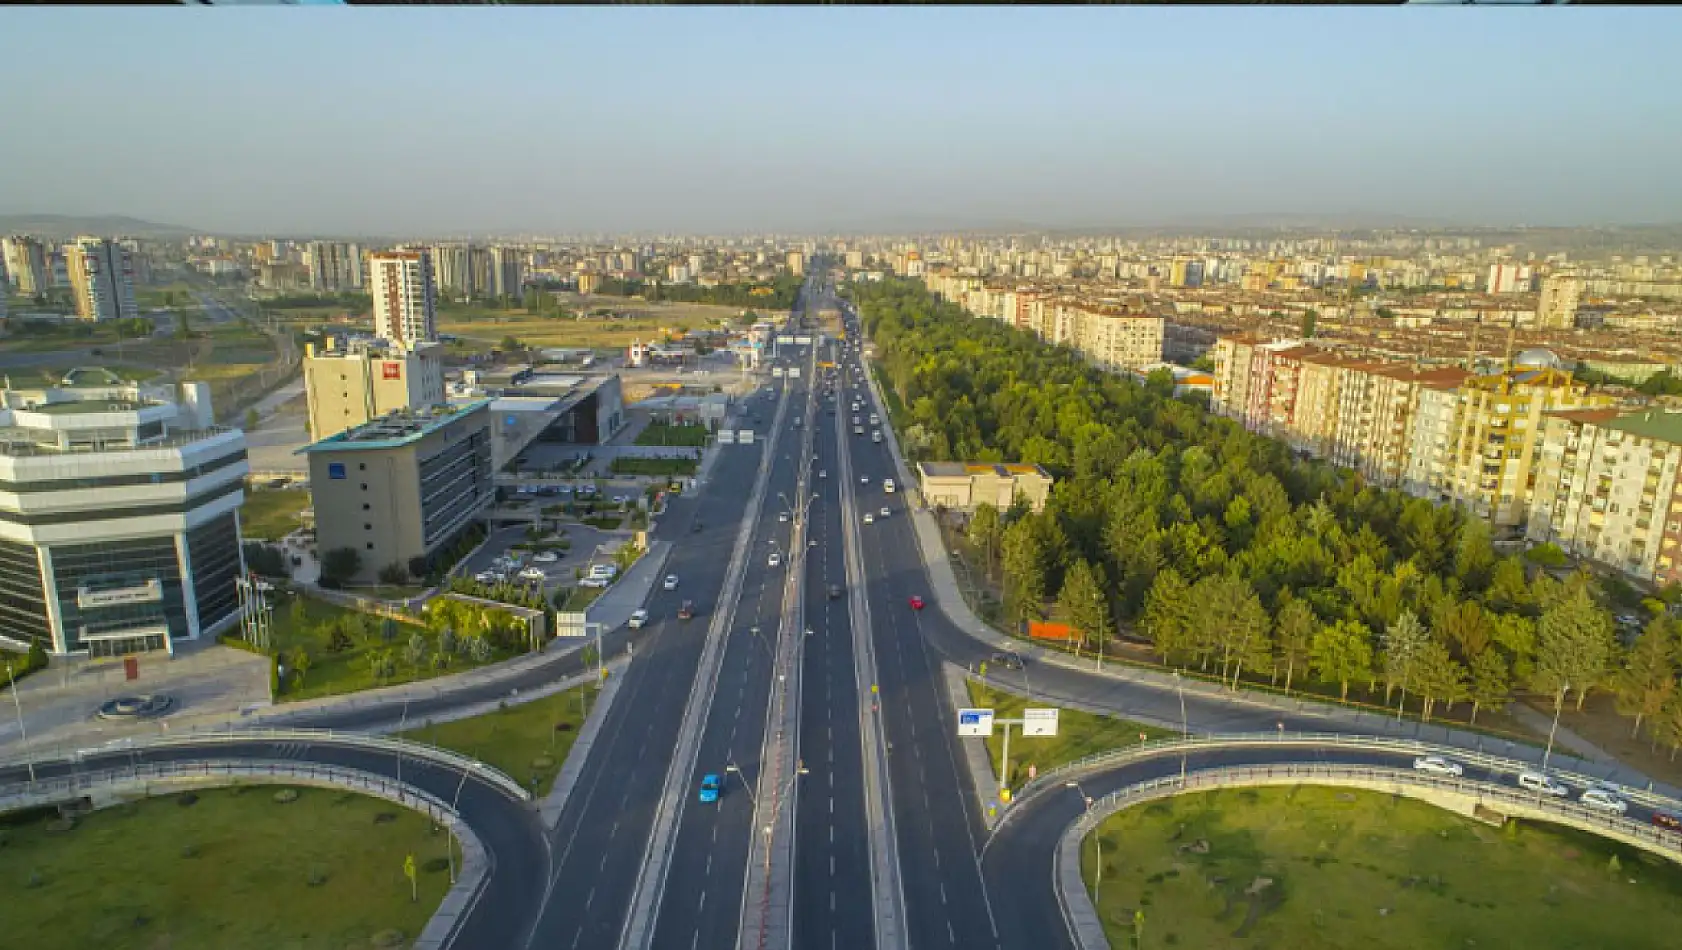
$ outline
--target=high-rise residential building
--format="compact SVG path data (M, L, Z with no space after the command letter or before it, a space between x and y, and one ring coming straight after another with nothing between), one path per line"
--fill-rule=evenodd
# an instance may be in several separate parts
M796 276L803 276L805 264L805 256L803 252L799 250L790 250L786 256L786 264L790 272Z
M1677 478L1682 458L1682 412L1655 408L1630 412L1607 408L1548 413L1545 417L1536 467L1534 493L1526 535L1531 542L1553 542L1570 554L1600 561L1642 580L1665 584L1682 578L1682 481Z
M1543 329L1569 329L1573 327L1584 284L1580 278L1569 275L1550 275L1542 281L1537 311L1537 326Z
M19 293L30 295L44 293L50 286L46 247L39 241L29 236L15 235L0 240L0 249L3 253L7 278Z
M1499 263L1490 266L1485 287L1489 293L1499 294L1525 292L1531 290L1532 276L1531 266L1512 263Z
M595 293L601 285L602 281L601 275L594 273L587 272L578 274L577 281L578 294L587 295Z
M322 241L311 241L306 248L308 262L310 287L317 292L338 293L359 290L364 286L364 271L361 248L353 243Z
M66 246L66 265L78 315L81 319L96 321L137 318L139 314L131 254L125 247L109 239L83 236Z
M856 270L863 269L865 260L863 252L855 250L848 250L845 255L845 266L850 269Z
M151 260L140 240L136 238L121 238L116 242L128 251L134 275L134 282L137 287L152 284Z
M330 349L319 350L309 343L303 363L310 437L319 441L395 411L439 404L446 401L440 345L423 342L409 349L380 341L358 341Z
M436 341L436 291L430 253L424 249L400 249L369 254L369 276L374 312L376 336L407 348L419 343Z
M39 643L51 653L102 656L174 648L180 641L210 638L238 621L236 583L242 570L238 513L249 468L243 432L213 425L208 385L187 382L177 389L136 385L100 369L73 370L59 385L41 389L0 391L0 614L0 640L15 649Z
M394 565L421 574L438 551L447 547L494 501L490 399L463 406L439 406L398 411L299 449L308 456L318 549L324 553L346 548L356 551L361 568L349 581L373 581L382 569Z
M489 290L492 296L500 298L516 298L521 295L524 281L524 252L517 248L499 246L488 249L491 262L491 282Z
M475 289L470 261L472 248L468 245L451 244L432 247L437 284L440 291L454 298L470 297L474 295Z

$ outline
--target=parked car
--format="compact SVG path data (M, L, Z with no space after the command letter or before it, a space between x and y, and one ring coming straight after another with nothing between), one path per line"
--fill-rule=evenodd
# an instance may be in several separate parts
M482 584L496 584L502 581L503 575L495 571L489 570L477 572L474 577L475 581Z
M546 575L544 571L534 566L530 566L521 570L518 575L523 580L539 582L546 580Z
M628 626L633 629L638 629L644 627L650 615L646 609L636 609L631 615L628 622Z
M665 576L662 586L664 590L673 590L677 589L679 582L678 576L674 574Z
M1552 796L1561 797L1569 795L1569 789L1563 784L1544 773L1526 770L1519 773L1517 779L1519 786L1527 790L1541 792Z
M710 773L704 776L701 782L699 790L699 802L704 803L715 803L719 800L721 791L721 783L718 775Z
M1460 764L1442 756L1431 755L1417 757L1412 764L1415 770L1437 774L1458 777L1463 774L1463 768Z
M1605 788L1596 787L1585 790L1579 797L1579 802L1584 805L1595 809L1621 815L1627 811L1628 805L1622 798L1610 790Z
M533 563L554 563L559 560L559 556L553 551L541 551L532 556Z
M922 597L918 595L912 595L909 599L910 607L914 610L922 610L924 606L924 601Z

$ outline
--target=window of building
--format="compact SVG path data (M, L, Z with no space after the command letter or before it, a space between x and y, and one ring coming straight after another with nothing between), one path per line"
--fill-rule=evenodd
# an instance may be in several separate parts
M50 624L47 609L46 593L43 586L36 548L0 539L0 634L24 642L39 642L50 648Z

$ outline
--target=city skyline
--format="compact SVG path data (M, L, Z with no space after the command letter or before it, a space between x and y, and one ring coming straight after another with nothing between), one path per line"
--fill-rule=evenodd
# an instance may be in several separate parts
M1483 10L662 10L411 11L400 18L366 11L238 10L204 16L109 10L18 10L0 52L24 75L58 74L51 85L15 84L0 93L11 127L30 132L0 172L0 212L128 216L219 232L321 234L825 231L1133 227L1282 214L1499 225L1658 223L1682 220L1682 192L1667 174L1682 155L1682 132L1669 122L1682 70L1668 55L1676 13L1627 9L1550 14Z

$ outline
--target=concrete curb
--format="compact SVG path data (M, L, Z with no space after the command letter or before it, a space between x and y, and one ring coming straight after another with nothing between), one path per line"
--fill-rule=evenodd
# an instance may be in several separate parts
M575 741L550 792L539 804L539 814L545 829L552 831L558 824L566 802L581 776L587 759L624 677L622 671L629 661L623 660L609 665L610 673L598 694L597 699ZM595 679L592 672L584 680Z
M595 681L596 673L592 670L522 692L512 691L506 696L453 708L439 714L409 721L399 729L399 723L389 721L358 730L364 733L376 735L388 735L403 731L416 731L430 726L458 721L497 712L505 708L518 706L537 701ZM607 663L604 668L611 671L625 664L622 659Z
M989 794L989 790L996 792L999 784L997 772L992 768L989 749L982 738L966 737L959 740L971 778L980 816L986 829L991 832L998 822L1001 814L996 794ZM969 708L972 704L967 688L967 671L948 663L942 663L942 673L949 697L954 709Z

